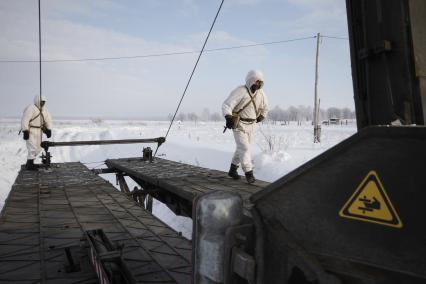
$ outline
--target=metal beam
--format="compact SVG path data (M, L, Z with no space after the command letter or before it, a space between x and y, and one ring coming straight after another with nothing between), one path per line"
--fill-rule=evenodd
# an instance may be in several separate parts
M121 173L117 173L116 177L117 179L117 183L119 184L121 191L126 193L130 193L130 191L126 181L123 174Z
M91 169L92 172L97 175L103 174L107 174L116 173L119 171L113 169L107 168L102 168L98 169Z
M58 142L44 141L41 143L41 147L45 149L47 149L50 147L73 146L99 145L120 144L125 144L148 143L156 143L161 144L165 142L165 138L163 137L158 137L158 138L136 139L113 140L104 140L82 141L74 141Z

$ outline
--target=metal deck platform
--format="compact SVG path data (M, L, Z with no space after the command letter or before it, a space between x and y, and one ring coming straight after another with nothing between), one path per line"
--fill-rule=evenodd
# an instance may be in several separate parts
M199 167L172 161L159 158L155 158L152 162L138 158L107 159L106 163L109 168L123 173L129 176L151 195L168 205L176 214L182 215L191 216L193 199L200 194L215 190L235 192L239 193L243 199L245 208L249 209L251 205L249 198L252 194L266 187L270 183L259 180L252 184L248 184L243 176L240 180L234 180L228 176L226 172Z
M8 197L0 219L0 283L98 283L98 278L89 260L87 248L81 246L81 240L86 230L102 229L110 240L122 246L122 257L136 282L151 283L190 283L190 262L191 246L189 241L183 238L106 181L94 174L80 163L66 163L64 164L53 164L50 170L29 171L21 170ZM80 271L68 272L70 265L70 259L67 255L67 250L72 257L72 262L80 264Z

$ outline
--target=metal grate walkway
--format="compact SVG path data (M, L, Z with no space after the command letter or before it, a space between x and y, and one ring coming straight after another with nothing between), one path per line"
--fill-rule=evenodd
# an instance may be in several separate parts
M159 158L155 158L152 162L143 160L142 158L124 158L120 159L111 159L106 161L107 166L114 170L123 172L134 179L143 187L147 189L156 190L156 194L160 196L160 200L167 203L163 195L161 199L161 192L174 195L184 201L191 207L193 199L198 195L214 190L230 191L239 193L244 200L245 208L250 208L249 196L270 184L259 179L253 184L248 184L243 176L240 180L234 180L227 176L226 172L199 167L172 161ZM189 211L185 214L191 216ZM159 196L153 195L157 198Z
M109 183L91 172L81 163L67 163L63 164L53 164L51 170L28 171L21 170L9 195L0 218L0 283L98 283L97 277L87 255L87 248L80 246L84 230L103 229L110 240L123 246L122 253L123 258L137 282L150 283L190 283L190 262L191 246L189 241L181 237L177 233L139 206L126 195L118 191ZM65 252L66 248L70 251L74 261L80 264L81 271L67 272L68 261Z

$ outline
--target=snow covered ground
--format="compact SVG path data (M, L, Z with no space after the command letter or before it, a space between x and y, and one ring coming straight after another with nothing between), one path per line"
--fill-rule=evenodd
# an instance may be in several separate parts
M322 126L321 144L314 144L312 126L307 122L299 126L294 121L290 125L272 124L260 124L252 149L256 178L272 182L356 132L356 126L353 121L345 125L338 125ZM223 122L176 122L170 132L166 143L162 145L158 151L157 156L172 160L209 168L227 171L235 147L232 133L228 130L223 134ZM140 121L121 121L113 120L109 121L93 120L56 120L51 141L66 141L89 140L150 138L164 136L170 122ZM21 166L26 160L26 144L18 134L20 127L19 121L12 119L0 119L0 211L3 206L8 194ZM54 162L61 162L80 161L90 168L104 167L103 161L108 158L119 158L141 156L142 148L148 146L155 150L155 145L131 145L92 146L51 148ZM176 216L157 201L154 205L154 214L185 236L189 238L191 231L191 221L187 218ZM112 175L104 177L114 183L115 179Z

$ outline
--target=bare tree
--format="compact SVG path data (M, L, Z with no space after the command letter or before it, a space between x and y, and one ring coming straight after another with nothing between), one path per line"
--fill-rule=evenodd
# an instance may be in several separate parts
M196 124L198 120L198 115L196 113L192 112L188 114L188 120L192 121Z
M259 131L263 138L263 140L260 140L259 147L263 150L261 151L272 153L281 151L285 151L288 149L289 145L289 141L288 137L286 138L285 136L277 135L268 127L266 130L261 128Z
M279 106L276 106L268 112L268 119L274 123L281 121L311 121L313 118L313 111L311 106L298 105L300 106L289 106L286 110ZM193 112L187 114L183 113L179 113L176 118L181 121L188 120L196 122L199 120L206 121L220 121L224 119L221 114L217 112L211 113L208 108L204 108L199 115ZM320 120L324 120L332 118L351 119L355 118L355 112L350 109L346 107L344 108L331 107L327 109L320 109ZM168 118L170 119L170 114Z
M167 119L168 121L172 121L173 117L173 114L169 113L167 117Z
M276 106L271 110L270 110L268 114L268 118L274 122L280 121L284 120L283 117L284 110L279 107L280 106Z
M300 120L303 120L308 121L313 119L313 111L312 107L308 106L306 106L300 105L299 107L298 105L298 110L299 114L298 116Z
M200 119L203 121L209 121L210 119L210 110L208 108L204 108L200 116Z
M320 109L320 114L319 112L320 120L324 120L328 119L327 115L327 111L321 108Z
M352 115L352 111L348 108L343 108L341 111L342 118L347 119L353 118L350 116Z
M179 113L176 117L176 119L182 121L182 122L186 120L187 119L187 115L184 113Z
M333 118L341 118L341 110L339 108L335 107L331 107L327 109L327 117L328 119Z
M212 114L211 113L210 120L215 121L219 121L223 120L223 117L218 113L216 112Z
M289 120L292 121L297 121L299 116L299 112L297 108L293 106L290 106L287 111L288 111Z

